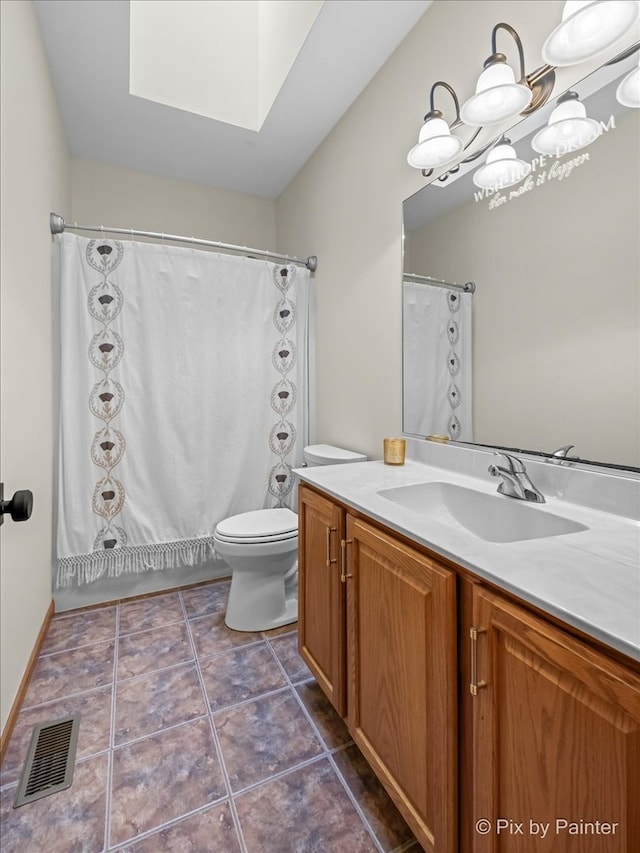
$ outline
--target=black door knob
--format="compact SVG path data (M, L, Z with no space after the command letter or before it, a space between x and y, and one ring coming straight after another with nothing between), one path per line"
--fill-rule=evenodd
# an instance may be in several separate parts
M20 490L15 492L11 500L7 501L0 499L0 524L4 514L8 513L14 521L25 521L29 519L31 515L33 506L33 493L29 490ZM2 496L0 491L0 498Z

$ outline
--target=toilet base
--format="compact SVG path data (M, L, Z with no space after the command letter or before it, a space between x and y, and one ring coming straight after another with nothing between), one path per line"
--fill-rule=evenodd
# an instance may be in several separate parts
M225 625L232 630L247 632L255 632L266 631L296 622L298 616L297 574L294 553L293 558L294 566L286 574L286 579L281 573L269 574L259 569L255 571L244 568L232 571L232 578L225 618Z
M247 619L245 614L243 614L244 618L234 620L232 615L231 620L234 624L230 624L229 610L227 608L227 613L225 617L225 625L232 630L247 632L255 632L266 631L297 622L298 618L298 601L296 599L287 601L284 614L267 622L260 620L255 620Z

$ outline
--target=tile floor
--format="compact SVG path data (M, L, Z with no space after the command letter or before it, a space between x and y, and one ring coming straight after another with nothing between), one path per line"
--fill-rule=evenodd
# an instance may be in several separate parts
M223 624L229 581L222 581L113 605L57 615L53 618L0 772L0 847L3 853L93 853L109 850L131 853L290 853L354 853L420 850L412 834L351 741L347 729L323 695L297 652L295 625L257 635L230 631ZM72 787L14 810L11 805L33 725L73 713L81 713L76 767Z

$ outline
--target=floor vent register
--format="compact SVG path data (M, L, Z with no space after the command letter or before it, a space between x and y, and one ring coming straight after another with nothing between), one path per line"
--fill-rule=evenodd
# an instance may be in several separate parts
M13 806L16 808L67 788L72 784L79 727L80 715L75 715L36 725L32 733L25 763L23 767Z

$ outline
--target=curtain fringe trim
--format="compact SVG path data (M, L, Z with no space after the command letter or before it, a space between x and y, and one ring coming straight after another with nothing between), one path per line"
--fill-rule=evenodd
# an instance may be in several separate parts
M58 558L56 587L60 588L91 583L105 576L113 578L126 574L133 574L199 565L216 556L213 537L146 545L128 546L67 557Z

